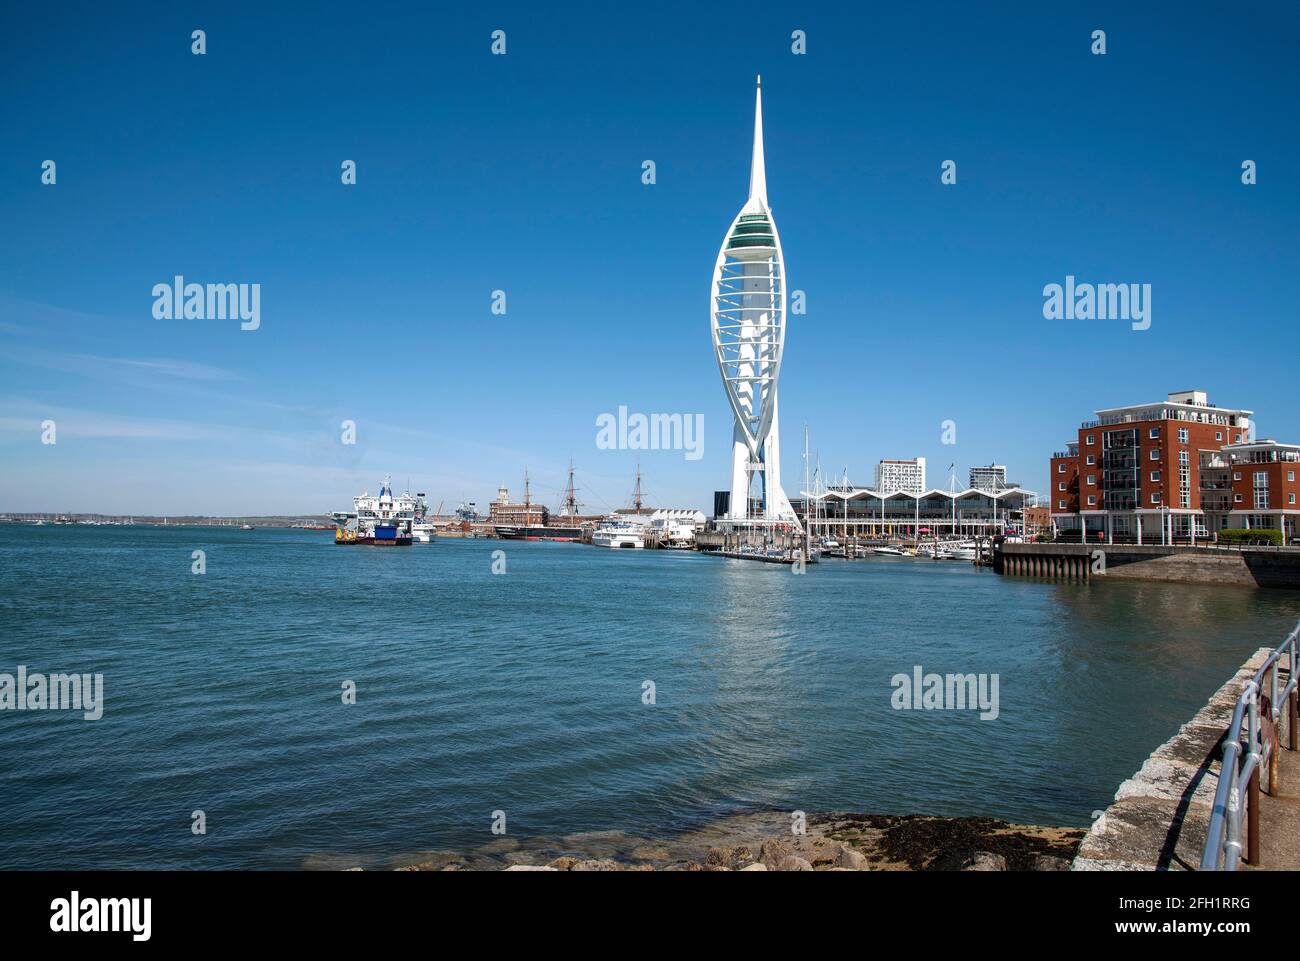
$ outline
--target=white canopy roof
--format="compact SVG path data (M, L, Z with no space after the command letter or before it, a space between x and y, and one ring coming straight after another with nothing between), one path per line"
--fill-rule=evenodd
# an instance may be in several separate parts
M1010 487L997 491L993 491L971 488L955 492L939 489L932 489L916 494L904 490L878 491L867 488L856 488L848 491L830 490L819 496L812 497L818 500L836 498L843 500L865 497L880 499L903 499L908 501L935 496L958 500L971 497L986 497L1000 500L1009 496L1035 497L1037 493L1018 487Z

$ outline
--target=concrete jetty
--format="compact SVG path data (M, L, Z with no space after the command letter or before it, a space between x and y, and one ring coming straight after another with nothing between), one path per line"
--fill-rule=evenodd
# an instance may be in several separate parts
M1200 864L1220 774L1223 744L1240 694L1274 649L1261 647L1241 667L1177 733L1157 749L1134 775L1119 786L1113 803L1094 820L1073 861L1072 870L1197 870ZM1287 748L1291 731L1290 711L1282 710L1275 749L1277 777L1274 783L1266 766L1260 776L1260 857L1258 863L1242 865L1243 869L1300 870L1300 756ZM1289 677L1289 666L1284 659L1279 666L1279 689Z
M798 563L802 557L805 543L803 533L788 529L780 529L776 526L755 525L730 529L696 532L696 549L701 552L717 556L746 560L754 560L771 563L790 564Z

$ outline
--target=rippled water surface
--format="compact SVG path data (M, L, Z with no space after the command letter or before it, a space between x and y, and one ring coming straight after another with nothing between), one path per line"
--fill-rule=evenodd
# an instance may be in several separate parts
M1255 649L1278 643L1300 613L1300 592L1107 582L1082 585L1007 579L963 564L887 558L824 562L798 577L785 568L676 552L608 551L579 545L447 540L408 549L335 548L331 532L213 528L0 527L0 670L103 672L105 715L92 723L76 712L0 712L0 868L295 867L322 859L379 865L414 851L475 848L490 840L491 812L503 809L514 837L617 830L659 837L733 812L765 808L994 815L1021 822L1080 825ZM893 710L890 679L919 663L926 671L999 674L1000 716L983 722L972 712ZM206 811L208 835L191 834L191 811ZM207 551L207 574L190 574L194 549ZM491 553L505 549L507 573L492 575ZM356 681L357 704L340 702L346 680ZM656 705L641 703L645 680L656 684Z

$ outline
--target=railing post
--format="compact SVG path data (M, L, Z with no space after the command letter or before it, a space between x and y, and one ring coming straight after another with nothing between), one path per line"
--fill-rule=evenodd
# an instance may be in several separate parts
M1248 853L1247 862L1253 866L1258 867L1260 862L1260 827L1259 823L1260 813L1260 770L1257 764L1252 773L1248 788Z
M1261 767L1263 760L1262 735L1260 719L1260 691L1258 681L1253 680L1247 684L1246 691L1248 717L1246 762L1251 768L1251 775L1247 787L1248 796L1247 853L1247 862L1253 866L1259 866L1259 847L1260 787Z
M1277 725L1278 703L1277 697L1278 661L1274 660L1270 675L1270 695L1268 716L1263 719L1264 723L1261 727L1261 737L1266 739L1269 729L1273 734L1273 739L1269 747L1268 784L1268 794L1272 797L1278 796L1278 771L1279 763L1278 759L1280 730Z
M1300 718L1300 704L1298 700L1300 696L1300 689L1294 689L1288 699L1289 703L1289 749L1293 751L1297 750L1297 722ZM1295 660L1293 651L1292 662Z
M1237 762L1238 752L1234 752L1233 761L1230 768L1225 755L1224 768L1228 770L1228 790L1226 802L1226 830L1227 840L1223 847L1221 866L1219 869L1235 871L1241 858L1240 819L1240 808L1241 802Z
M1300 688L1294 689L1288 699L1289 707L1289 749L1293 751L1297 750L1297 720L1300 720ZM1296 680L1297 640L1293 635L1291 642L1288 668L1290 681Z

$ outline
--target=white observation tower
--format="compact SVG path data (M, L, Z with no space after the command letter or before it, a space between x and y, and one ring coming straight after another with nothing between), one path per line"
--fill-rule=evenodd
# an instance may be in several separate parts
M748 199L726 232L713 272L711 295L711 330L715 357L735 419L728 519L798 524L793 508L781 486L777 389L784 343L787 293L781 243L767 200L762 125L761 77L756 94L753 149ZM755 476L759 479L756 510L749 509Z

